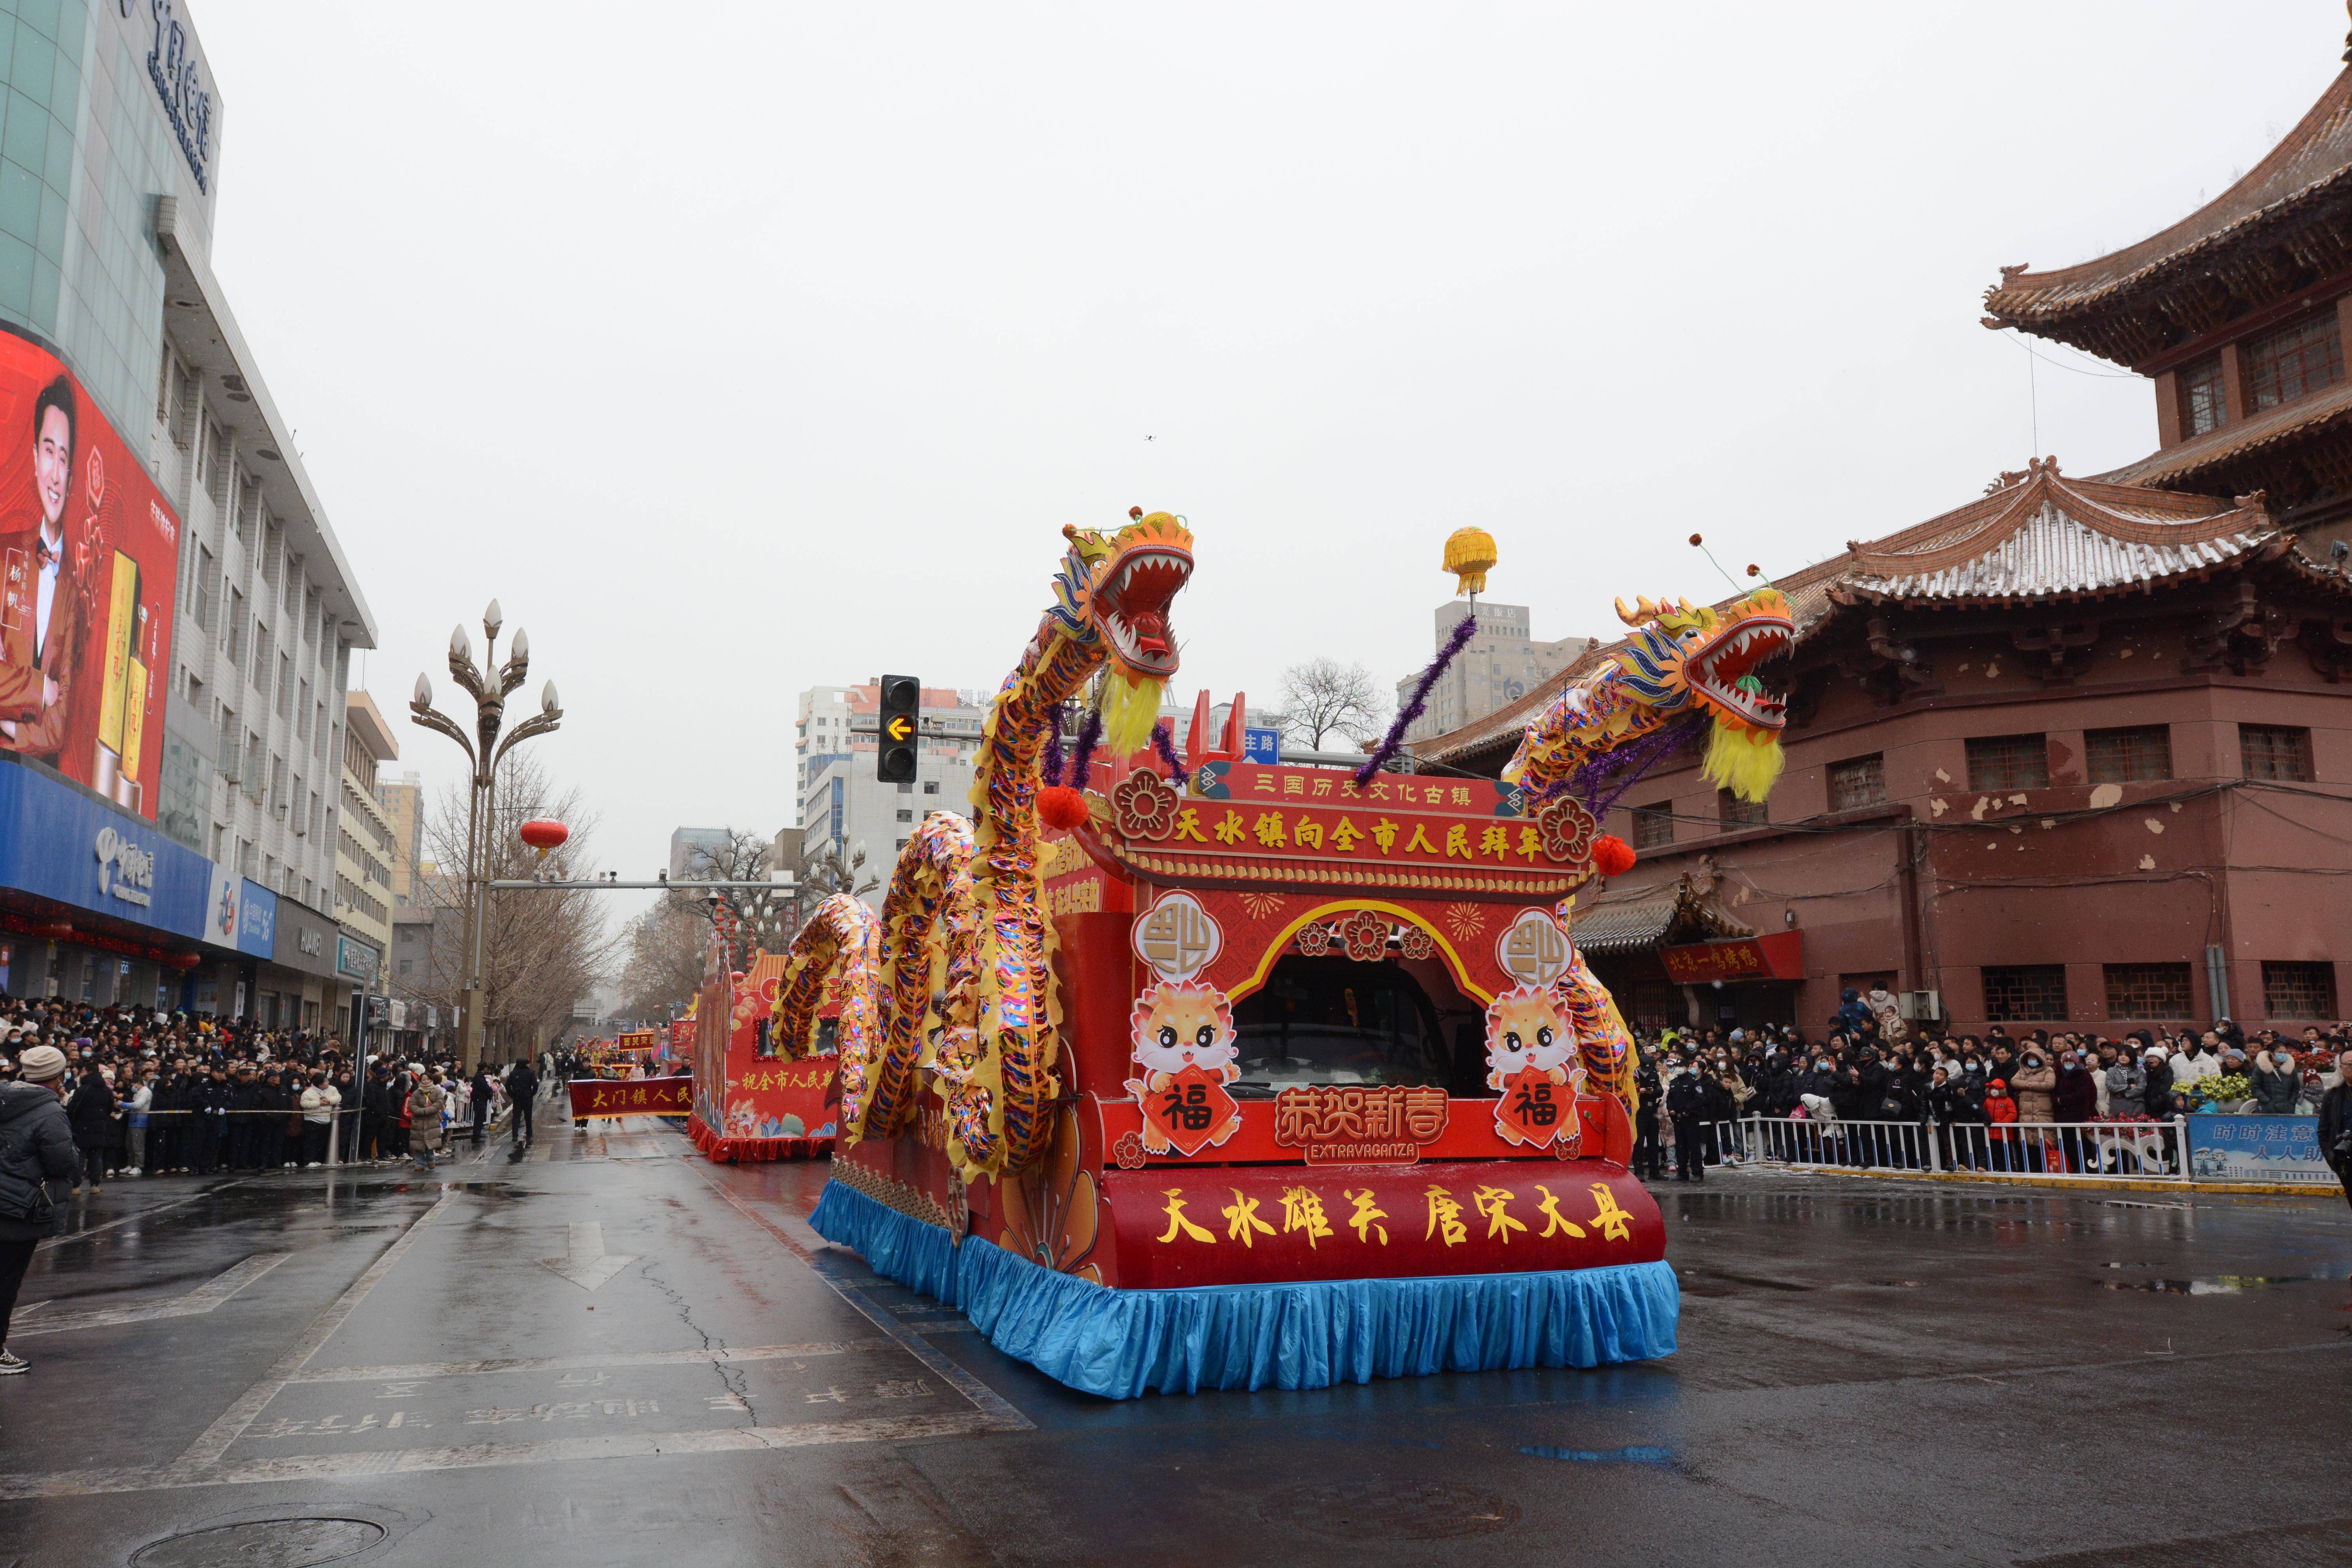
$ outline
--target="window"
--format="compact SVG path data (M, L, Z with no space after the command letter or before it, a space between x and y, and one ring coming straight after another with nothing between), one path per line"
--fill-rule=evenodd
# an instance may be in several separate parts
M1728 789L1717 789L1717 795L1719 826L1726 832L1766 825L1769 820L1765 801L1744 801Z
M2021 966L1988 966L1981 972L1987 1021L2064 1021L2068 1016L2064 966L2061 965L2025 965Z
M1674 825L1670 803L1660 804L1633 808L1632 824L1633 846L1637 850L1673 843Z
M2266 1016L2274 1018L2331 1021L2338 1017L2333 963L2323 962L2264 962L2262 965Z
M226 647L228 662L234 667L242 668L245 634L247 623L243 609L244 596L241 590L232 587L227 595L228 608Z
M2254 409L2271 408L2342 381L2344 369L2336 317L2332 307L2322 313L2255 340L2248 347L2248 377Z
M2186 963L2134 963L2104 965L2107 1016L2114 1020L2185 1019L2192 1017L2191 966Z
M2183 437L2199 436L2225 426L2229 420L2221 362L2218 353L2181 371L2177 379L2180 428Z
M1276 960L1266 984L1232 1008L1243 1081L1269 1089L1312 1084L1391 1084L1446 1086L1452 1079L1453 1054L1433 1004L1408 971L1395 964L1363 964L1338 955L1312 956L1291 952Z
M215 560L207 548L200 543L195 550L195 580L191 612L197 626L206 631L213 629L213 595L215 581Z
M2157 725L2087 731L2085 735L2088 780L2093 784L2163 781L2172 777L2168 726ZM2168 1016L2173 1015L2135 1014L2131 1016Z
M2246 779L2279 782L2311 782L2314 778L2309 729L2298 727L2242 724L2239 725L2242 770Z
M902 794L912 794L912 782L901 782L897 784L897 792Z
M939 784L935 781L925 781L922 785L922 793L929 795L936 795L939 792Z
M2046 737L2035 734L1969 739L1965 742L1969 789L1980 791L2014 790L2048 787Z
M1875 753L1830 764L1828 772L1830 806L1832 811L1854 809L1885 803L1886 796L1883 755Z
M908 808L899 808L896 814L896 821L902 823L909 823L913 821L913 811Z
M398 973L403 975L406 975L412 973L414 961L406 959L398 960Z

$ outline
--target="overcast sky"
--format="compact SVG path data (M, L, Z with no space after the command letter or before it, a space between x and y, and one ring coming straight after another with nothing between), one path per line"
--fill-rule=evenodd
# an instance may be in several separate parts
M2037 449L2087 475L2154 447L2147 384L2051 344L2045 366L1977 321L2001 263L2059 267L2128 244L2187 214L2260 157L2338 71L2347 18L2336 0L1629 6L913 6L191 0L224 100L215 265L382 627L366 683L403 731L403 759L437 787L458 773L455 747L404 722L406 693L493 594L562 692L568 718L540 754L598 801L600 864L649 877L680 823L772 830L794 819L791 724L801 689L900 671L940 686L994 687L1034 627L1065 524L1117 525L1131 503L1185 514L1198 536L1177 690L1273 696L1286 664L1326 653L1394 681L1429 656L1444 536L1475 522L1500 542L1492 597L1530 605L1537 637L1612 631L1611 597L1723 590L1684 539L1702 529L1730 563L1781 572L1963 503Z

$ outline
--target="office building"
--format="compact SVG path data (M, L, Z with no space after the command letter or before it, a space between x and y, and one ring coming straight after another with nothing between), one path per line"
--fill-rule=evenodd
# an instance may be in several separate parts
M917 780L886 784L877 780L879 679L862 685L808 689L801 696L796 724L795 749L804 876L824 886L829 861L846 867L861 847L867 859L855 874L856 883L877 882L863 897L878 910L898 855L926 814L940 808L968 816L973 764L986 713L986 700L980 691L922 688L920 698Z
M1444 734L1513 702L1578 659L1594 645L1591 637L1570 637L1545 642L1530 638L1529 607L1481 601L1475 606L1478 628L1428 695L1424 714L1405 731L1408 742ZM1434 613L1434 649L1443 649L1458 624L1474 607L1465 599L1439 606ZM1399 710L1410 704L1419 672L1396 683Z

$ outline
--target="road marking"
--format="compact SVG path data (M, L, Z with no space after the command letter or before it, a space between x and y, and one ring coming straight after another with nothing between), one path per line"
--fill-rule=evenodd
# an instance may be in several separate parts
M257 1484L606 1458L777 1449L855 1443L914 1441L931 1437L977 1436L1000 1428L982 1414L966 1413L687 1432L635 1433L533 1442L499 1443L248 1460L192 1471L179 1468L80 1470L35 1477L0 1476L0 1500L96 1495L218 1485Z
M942 1378L987 1418L987 1430L1021 1431L1034 1429L1034 1424L973 1374L925 1342L920 1332L898 1322L893 1315L864 1299L866 1292L835 1278L826 1268L820 1266L812 1249L803 1245L781 1224L758 1212L725 1186L698 1168L695 1174L737 1211L766 1231L810 1267L812 1272L842 1300L874 1324L895 1343ZM821 1242L805 1222L788 1215L791 1224Z
M299 1372L435 1219L457 1199L458 1189L445 1186L440 1197L402 1233L360 1278L311 1321L300 1340L266 1373L186 1448L158 1473L177 1481L216 1465L230 1445L239 1437L295 1373Z
M759 1347L723 1348L538 1358L306 1369L286 1380L290 1384L319 1384L346 1382L389 1382L515 1372L593 1370L681 1364L713 1364L850 1354L885 1348L893 1342L878 1339Z
M591 1293L638 1259L633 1255L606 1254L600 1222L593 1221L568 1225L567 1256L562 1259L539 1258L541 1266Z
M284 1252L250 1257L205 1284L180 1297L163 1301L118 1308L59 1312L44 1317L37 1326L13 1328L13 1335L22 1337L210 1313L292 1255Z

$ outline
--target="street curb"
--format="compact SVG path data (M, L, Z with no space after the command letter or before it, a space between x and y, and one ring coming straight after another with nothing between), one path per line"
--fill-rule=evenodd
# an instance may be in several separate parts
M1743 1163L1741 1170L1763 1173L1836 1175L2000 1188L2021 1187L2053 1193L2085 1190L2126 1191L2183 1194L2331 1197L2339 1195L2315 1184L2195 1183L2189 1184L2116 1178L2084 1178L2055 1183L2021 1178L2002 1179L1950 1173L1922 1172L1875 1167L1853 1169L1800 1168Z

